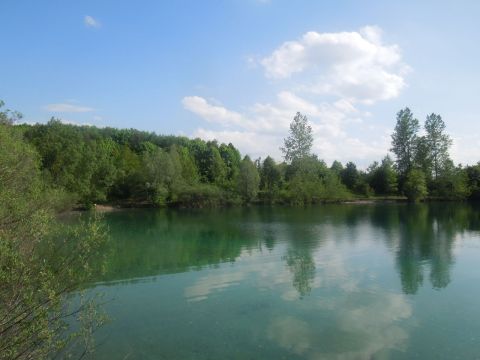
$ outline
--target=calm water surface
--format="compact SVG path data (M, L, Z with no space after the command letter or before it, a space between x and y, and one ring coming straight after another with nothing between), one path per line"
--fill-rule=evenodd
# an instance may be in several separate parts
M107 300L106 311L113 320L95 334L99 345L94 358L106 359L480 359L480 208L474 205L445 203L428 205L332 205L308 208L265 208L181 211L136 210L106 214L105 219L112 233L106 274L90 287L92 292L102 292Z

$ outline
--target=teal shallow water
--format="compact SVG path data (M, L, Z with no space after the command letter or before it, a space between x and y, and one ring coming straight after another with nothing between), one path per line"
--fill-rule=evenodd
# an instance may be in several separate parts
M480 207L468 204L443 203L427 205L329 205L307 208L264 208L180 211L134 210L107 214L105 218L112 235L105 274L88 291L103 293L108 302L104 309L113 320L96 333L98 347L94 358L103 359L480 359Z

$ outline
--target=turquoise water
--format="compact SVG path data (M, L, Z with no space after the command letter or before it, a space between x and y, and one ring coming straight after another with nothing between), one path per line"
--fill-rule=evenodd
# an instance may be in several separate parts
M108 301L104 308L112 320L96 333L97 349L94 358L103 359L480 359L480 208L469 204L442 203L427 205L388 204L380 205L329 205L307 208L258 208L184 211L168 210L137 210L108 213L105 218L112 234L105 275L89 288L91 292L101 292Z

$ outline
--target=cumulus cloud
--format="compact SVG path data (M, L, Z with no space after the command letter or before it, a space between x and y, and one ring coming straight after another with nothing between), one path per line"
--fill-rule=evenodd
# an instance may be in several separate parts
M78 113L91 112L96 110L90 107L82 106L66 103L55 103L53 104L49 104L44 106L44 110L51 112L64 113Z
M472 159L478 159L480 158L480 139L475 131L470 134L453 134L452 138L453 144L451 151L451 155L454 160L465 165L475 165L476 160L472 161Z
M84 18L84 23L86 27L91 28L97 28L101 27L101 23L96 19L89 15L86 15Z
M224 107L211 104L205 99L201 97L197 96L188 96L183 98L182 102L184 107L194 113L198 115L208 122L218 123L224 126L236 125L243 126L248 122L242 115L236 112L228 110Z
M314 151L327 161L360 159L365 157L380 156L384 155L388 146L388 136L380 136L377 141L366 143L357 138L349 136L345 129L348 124L359 122L361 117L365 115L346 99L340 99L332 103L323 102L318 105L288 91L278 92L275 103L257 103L252 106L243 114L233 111L221 106L212 104L205 99L197 96L183 98L184 107L210 123L214 123L225 129L208 129L200 128L195 131L193 135L206 140L216 139L222 142L233 142L243 153L247 153L254 157L264 157L268 154L279 160L282 156L279 148L289 129L289 125L297 111L307 115L311 123L314 136ZM343 143L340 149L339 143Z
M382 41L382 33L380 28L372 26L367 26L356 32L320 33L312 31L304 34L300 39L286 42L281 45L268 56L261 59L260 63L264 68L267 77L275 79L285 79L294 76L303 76L314 81L308 81L300 86L303 91L321 94L333 95L370 104L380 100L385 100L397 97L406 85L404 77L409 68L402 62L400 48L396 45L384 45Z
M280 159L281 155L278 144L281 139L277 136L273 136L268 134L262 133L243 131L209 130L200 127L193 133L193 137L198 138L196 137L206 140L217 140L224 143L232 143L244 154L248 154L254 158L263 157L267 154L275 158Z
M388 152L390 137L386 130L364 122L372 115L365 108L377 102L397 97L406 85L405 76L409 68L402 60L400 48L396 44L384 45L381 28L369 25L357 31L332 33L307 32L299 39L283 43L269 55L248 57L248 65L256 64L264 69L266 77L274 80L274 85L288 90L277 91L274 100L270 102L258 102L237 111L197 95L184 97L182 101L184 108L197 115L213 126L208 129L200 128L193 134L202 138L234 143L243 152L256 157L270 155L280 159L279 148L288 132L290 124L297 111L308 116L315 136L313 151L326 161L369 160L383 156ZM361 127L366 134L374 131L379 135L372 141L358 132Z

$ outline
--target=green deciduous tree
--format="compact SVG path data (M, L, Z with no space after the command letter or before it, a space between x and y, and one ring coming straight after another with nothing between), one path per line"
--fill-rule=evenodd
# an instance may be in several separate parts
M397 175L394 169L393 162L391 158L387 155L382 161L380 165L376 162L369 167L368 172L368 181L371 187L372 187L376 194L387 195L393 195L397 193L398 189L397 179Z
M207 174L208 183L209 182L222 187L226 185L227 178L228 174L228 169L220 154L217 143L215 142L209 142L206 154Z
M66 228L55 221L53 210L56 206L58 193L52 191L44 181L39 168L39 157L34 148L24 142L18 128L0 124L0 339L0 359L34 359L53 358L61 350L71 345L80 334L89 332L81 330L67 336L65 331L68 327L66 319L71 318L68 323L73 323L72 315L80 313L90 307L90 302L75 307L70 301L69 293L79 289L92 275L96 268L93 264L100 261L99 252L105 239L105 232L95 220ZM97 325L102 318L98 317L89 322L85 330Z
M450 199L465 199L470 195L473 189L468 186L469 180L467 172L460 166L455 166L450 159L443 164L442 170L433 182L431 187L434 196Z
M348 162L345 167L341 172L340 174L342 181L347 187L348 189L353 190L355 189L360 176L355 164L352 162Z
M181 165L179 156L175 148L166 151L156 146L153 152L146 152L143 156L143 166L144 170L145 186L151 201L158 206L165 206L171 200L171 196L176 185L181 179Z
M443 169L447 164L449 160L449 147L451 146L452 142L451 138L445 133L445 124L440 115L439 115L433 113L427 116L424 127L426 132L425 138L426 146L428 150L428 160L431 165L433 173L433 178L437 179Z
M219 148L220 155L227 169L226 180L230 182L233 182L238 174L241 160L241 156L239 151L230 143L227 145L222 143Z
M245 156L240 165L239 173L237 179L237 187L240 195L244 201L248 203L255 199L257 195L259 190L260 178L257 168L248 156Z
M407 173L413 167L416 154L419 126L418 120L414 118L412 113L408 107L397 112L397 120L394 132L392 135L392 146L391 151L396 155L396 166L399 173L403 178Z
M334 160L330 168L333 172L340 176L340 175L344 168L341 162Z
M296 159L300 159L309 156L312 148L313 142L312 128L308 123L307 117L299 112L298 111L290 125L290 134L284 141L284 145L281 149L287 162L290 162Z
M267 156L263 162L261 166L261 172L260 170L261 180L260 187L262 191L264 191L268 200L272 201L274 197L278 191L281 185L282 175L279 167L271 157Z
M467 168L463 171L465 171L467 178L467 185L469 189L471 198L476 200L480 199L480 163L475 164L477 165L465 167Z

